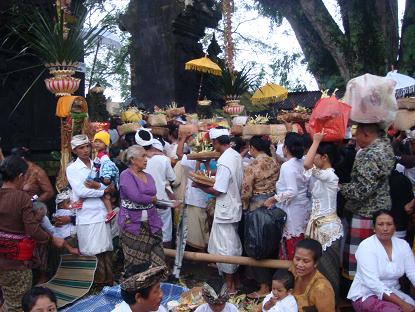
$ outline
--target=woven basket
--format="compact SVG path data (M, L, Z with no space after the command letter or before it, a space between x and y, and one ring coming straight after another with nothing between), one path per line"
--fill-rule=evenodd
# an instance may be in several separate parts
M169 133L169 129L165 127L153 126L151 127L152 131L151 131L153 135L159 136L165 138L167 137Z
M415 97L410 97L406 98L401 98L397 100L398 106L398 108L402 109L415 110Z
M210 178L206 176L194 172L190 172L189 175L189 177L192 181L197 183L200 184L211 187L215 184L215 180L214 178Z
M293 123L303 123L307 122L310 118L310 115L306 113L292 112L286 112L288 113L283 113L278 115L277 119L279 122L283 122L285 120L286 122Z
M220 157L220 153L219 152L209 151L210 152L206 152L192 153L188 154L187 157L188 160L203 160L216 159Z
M396 113L394 124L394 126L397 130L401 131L408 130L412 127L415 126L415 110L411 110L401 109Z
M147 123L151 126L166 126L167 124L167 119L166 115L162 114L151 114L148 116Z
M117 127L118 132L120 136L125 135L123 134L133 133L137 131L140 127L141 126L137 123L126 123Z

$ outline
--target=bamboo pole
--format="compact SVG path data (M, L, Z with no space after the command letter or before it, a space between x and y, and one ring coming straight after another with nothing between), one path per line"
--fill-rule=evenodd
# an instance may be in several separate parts
M183 258L191 261L202 262L209 262L224 263L242 265L258 267L277 269L282 268L289 268L293 262L286 260L278 260L270 259L256 260L252 258L248 257L238 256L230 256L220 255L205 253L191 252L185 251ZM176 254L176 250L164 248L164 252L167 257L175 258Z

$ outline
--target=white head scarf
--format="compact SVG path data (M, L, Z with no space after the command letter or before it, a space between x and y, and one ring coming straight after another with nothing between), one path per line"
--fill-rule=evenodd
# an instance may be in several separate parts
M153 141L153 136L150 130L145 128L141 128L136 132L135 139L136 143L141 146L143 147L147 146L152 145ZM149 133L150 137L150 139L148 140L145 139L140 136L140 134L146 133L145 132Z
M152 147L156 148L157 149L162 152L163 152L164 148L161 142L159 142L161 141L157 139L153 139L152 143Z
M72 150L73 150L79 146L90 143L89 138L85 135L75 135L74 137L73 135L71 142L71 146Z
M217 138L221 136L229 136L230 134L228 129L221 129L213 128L209 130L209 138L212 140Z

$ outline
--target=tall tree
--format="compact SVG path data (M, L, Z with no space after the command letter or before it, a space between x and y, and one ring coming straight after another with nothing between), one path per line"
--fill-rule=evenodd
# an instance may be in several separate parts
M397 62L403 71L411 75L415 74L415 1L407 0L402 30L401 47L399 47L398 7L397 0L337 0L343 26L343 30L339 27L327 9L322 0L256 0L268 14L272 13L276 16L284 16L292 26L306 59L310 71L315 77L320 87L325 88L342 87L351 78L367 72L374 74L383 75Z

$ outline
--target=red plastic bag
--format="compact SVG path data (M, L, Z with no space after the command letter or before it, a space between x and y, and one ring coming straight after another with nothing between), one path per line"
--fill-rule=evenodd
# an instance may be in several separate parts
M334 95L328 98L323 98L318 101L312 112L309 123L309 127L310 135L312 136L316 133L324 131L325 135L323 139L324 142L340 141L344 139L346 132L351 106L338 100Z

